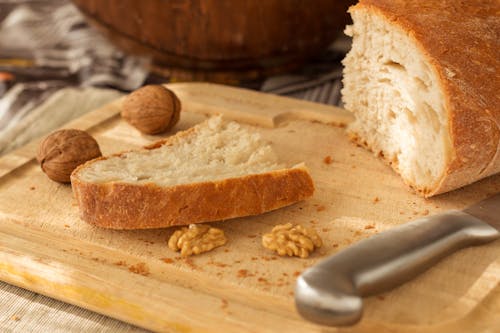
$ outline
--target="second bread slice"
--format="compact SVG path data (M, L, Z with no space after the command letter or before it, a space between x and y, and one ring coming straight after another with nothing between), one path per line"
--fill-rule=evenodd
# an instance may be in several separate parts
M289 168L279 163L271 147L263 142L258 134L248 132L234 122L226 123L219 117L214 117L203 123L143 149L101 158L86 163L75 170L71 177L73 191L80 209L82 219L97 226L115 229L134 229L157 228L205 222L259 214L289 205L309 197L314 193L314 186L306 166L300 165Z

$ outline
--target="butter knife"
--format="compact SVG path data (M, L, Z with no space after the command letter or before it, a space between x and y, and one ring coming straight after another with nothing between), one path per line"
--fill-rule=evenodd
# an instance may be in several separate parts
M295 304L299 313L306 319L319 324L331 326L353 325L361 319L363 308L362 297L382 293L402 284L424 271L446 256L465 247L487 243L500 238L500 193L497 194L462 211L454 210L438 215L422 218L391 229L359 242L318 263L301 274L296 282L295 293Z

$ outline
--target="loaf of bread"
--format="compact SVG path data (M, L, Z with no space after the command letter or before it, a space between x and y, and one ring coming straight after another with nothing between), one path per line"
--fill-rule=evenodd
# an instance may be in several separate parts
M71 175L72 188L83 220L100 227L118 229L134 229L157 228L219 220L259 214L292 204L310 197L314 190L313 182L306 167L302 164L289 168L279 163L273 149L261 140L259 134L249 132L234 122L225 123L220 117L214 117L201 124L140 150L127 152L90 161L77 168Z
M356 119L348 129L353 139L390 163L408 185L424 196L428 197L458 188L500 172L500 79L499 75L500 59L500 2L496 0L445 1L441 0L363 0L349 9L354 23L345 30L353 39L352 48L344 60L344 87L342 91L345 108L353 112Z

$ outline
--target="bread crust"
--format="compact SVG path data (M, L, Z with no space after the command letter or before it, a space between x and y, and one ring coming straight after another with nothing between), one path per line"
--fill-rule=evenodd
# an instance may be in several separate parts
M452 1L432 0L427 1L409 0L361 0L351 11L363 10L380 15L392 24L404 30L420 50L438 79L445 98L443 102L449 120L448 127L450 142L447 165L445 171L433 185L425 188L413 187L421 194L428 197L455 189L500 172L500 81L498 73L500 69L500 43L499 39L500 33L500 2L493 0Z
M170 187L163 187L153 184L137 185L117 182L97 184L80 181L77 176L72 178L72 185L74 194L80 208L81 217L84 221L100 227L115 229L136 229L159 228L228 219L232 218L259 214L283 207L310 197L314 191L314 186L311 178L305 167L298 167L212 182L207 182L191 184L183 184Z
M135 184L123 182L115 182L95 183L82 181L79 176L79 172L91 164L109 158L101 157L79 166L71 175L71 182L74 195L79 206L81 219L89 223L103 228L118 229L147 229L206 222L260 214L292 204L312 196L314 192L314 184L306 167L302 164L295 167L215 181L167 186L160 186L153 183L143 184ZM196 134L196 126L168 138L144 147L144 149L156 149L164 145L173 145L183 138ZM111 156L120 156L128 152L122 152Z

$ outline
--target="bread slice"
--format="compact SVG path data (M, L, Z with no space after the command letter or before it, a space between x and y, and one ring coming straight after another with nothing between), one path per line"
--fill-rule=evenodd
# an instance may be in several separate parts
M423 2L416 0L361 0L356 6L349 8L354 23L345 30L353 39L352 48L344 60L344 87L342 92L345 108L355 113L356 120L347 128L353 139L387 160L402 177L405 182L426 197L458 188L500 171L500 81L498 77L500 68L499 45L500 20L498 16L500 2L493 0L450 1L432 0Z
M310 197L314 191L314 185L307 168L302 164L289 168L278 162L277 158L271 147L262 141L257 133L251 133L234 122L225 123L220 117L214 117L201 124L140 150L127 152L90 161L77 168L71 175L72 188L80 209L82 219L100 227L116 229L134 229L157 228L219 220L259 214L292 204Z

